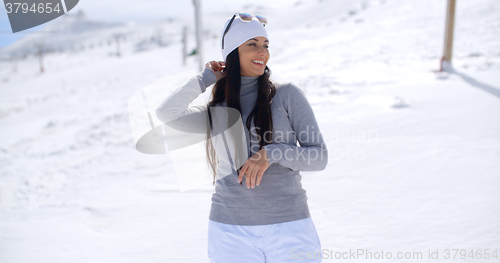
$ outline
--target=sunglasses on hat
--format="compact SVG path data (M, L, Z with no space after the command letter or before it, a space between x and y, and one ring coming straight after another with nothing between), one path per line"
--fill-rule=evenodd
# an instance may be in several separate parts
M250 22L255 17L258 21L262 23L264 27L267 23L267 19L265 17L258 15L251 15L247 13L239 12L240 13L235 13L230 21L223 34L222 41L222 49L224 49L224 38L228 31L232 23L236 17L239 17L242 21L246 22Z

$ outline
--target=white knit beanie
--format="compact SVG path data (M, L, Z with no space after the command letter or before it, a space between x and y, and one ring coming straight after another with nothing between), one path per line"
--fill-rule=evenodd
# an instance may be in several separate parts
M223 61L226 61L227 55L244 43L250 39L256 37L265 37L269 40L266 29L263 24L254 18L250 22L242 21L239 17L235 17L229 29L224 38L224 49L222 49L222 39L224 32L232 17L230 17L225 23L224 27L222 28L220 40L220 45Z

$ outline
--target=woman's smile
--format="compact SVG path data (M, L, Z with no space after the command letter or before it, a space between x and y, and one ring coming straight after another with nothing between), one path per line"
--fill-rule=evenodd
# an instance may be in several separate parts
M264 67L265 65L263 60L252 60L252 62L256 65L260 67Z

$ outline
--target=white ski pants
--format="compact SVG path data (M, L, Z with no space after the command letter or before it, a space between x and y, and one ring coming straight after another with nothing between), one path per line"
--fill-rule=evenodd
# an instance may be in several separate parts
M261 263L306 262L321 262L321 244L314 223L310 217L304 219L282 223L266 225L231 225L209 220L208 235L208 254L209 258L212 263Z

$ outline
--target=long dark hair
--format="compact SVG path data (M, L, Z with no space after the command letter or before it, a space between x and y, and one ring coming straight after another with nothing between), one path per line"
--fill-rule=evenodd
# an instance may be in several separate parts
M240 93L241 83L241 72L238 48L230 53L226 58L225 77L216 82L211 94L211 99L207 104L210 126L207 130L206 147L207 161L211 169L213 176L213 185L216 185L217 171L217 161L216 152L212 142L212 121L209 108L225 101L227 107L236 109L241 113ZM250 132L252 119L253 117L255 129L260 137L259 146L259 150L265 145L272 142L272 137L273 129L271 107L270 103L276 92L276 88L270 79L271 71L266 65L264 73L258 77L258 93L256 103L253 109L246 120L246 127Z

